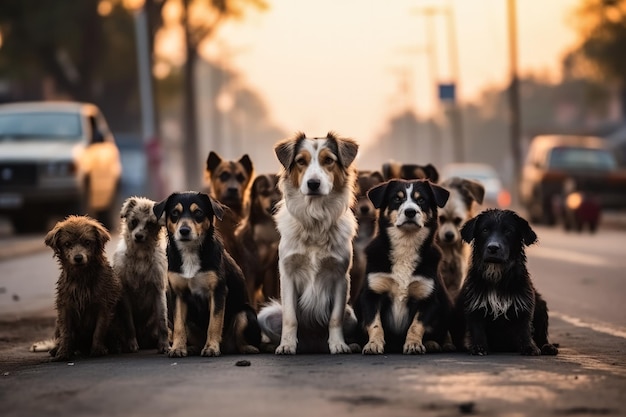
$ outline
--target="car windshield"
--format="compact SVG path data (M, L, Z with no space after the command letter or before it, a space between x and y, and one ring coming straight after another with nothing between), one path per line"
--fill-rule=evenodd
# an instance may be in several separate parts
M557 147L550 152L549 161L549 166L553 168L562 169L583 169L603 171L611 171L617 169L617 163L615 157L608 151L601 149L582 148L572 147Z
M80 115L69 113L45 113L35 112L33 113L22 113L0 114L0 141L26 141L57 140L62 139L70 141L75 141L80 139L82 133L81 120Z

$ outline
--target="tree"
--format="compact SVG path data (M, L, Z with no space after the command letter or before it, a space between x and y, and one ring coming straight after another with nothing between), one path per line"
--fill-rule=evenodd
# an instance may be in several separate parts
M626 0L582 0L581 4L575 12L574 24L580 32L582 36L580 43L569 55L569 65L576 68L578 72L593 76L597 79L610 80L617 83L621 91L622 110L624 119L626 118Z
M199 55L198 50L201 43L211 38L222 24L229 19L243 18L246 7L254 7L263 11L268 7L264 0L182 0L183 10L181 21L184 30L186 58L183 71L183 103L185 146L184 151L186 166L185 174L188 187L192 189L198 189L201 176L199 174L203 169L199 166L198 149L197 116L195 97L195 70Z

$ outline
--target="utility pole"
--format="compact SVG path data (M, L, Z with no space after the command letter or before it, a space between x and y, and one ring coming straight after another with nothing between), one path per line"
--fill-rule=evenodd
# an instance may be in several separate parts
M518 67L517 32L516 0L508 0L508 16L510 80L509 91L510 136L511 144L511 153L513 161L513 183L511 187L513 202L519 201L519 180L521 172L521 115L520 106L519 83L517 68Z
M465 143L463 131L463 121L462 112L460 107L458 98L460 90L459 86L460 72L458 54L458 47L456 29L456 22L453 8L450 0L449 0L446 9L448 45L451 75L454 83L456 94L450 110L454 155L455 162L465 162Z

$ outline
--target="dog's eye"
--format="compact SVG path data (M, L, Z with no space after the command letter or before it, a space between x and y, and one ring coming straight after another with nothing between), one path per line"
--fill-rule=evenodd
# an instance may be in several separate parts
M199 221L203 219L204 217L204 212L200 209L196 209L195 211L194 209L193 215L195 218L195 219Z
M425 199L422 197L418 197L420 198L416 198L418 199L416 200L419 205L423 205L425 203Z
M231 176L229 172L222 172L219 177L220 181L225 182L229 180Z
M397 195L393 197L392 202L397 203L401 203L402 201L402 197L401 197Z
M454 223L457 227L458 226L462 223L463 219L459 217L457 217L454 219Z
M242 183L245 181L245 176L241 173L236 176L236 178L237 182Z
M295 159L297 160L295 161L297 165L301 166L305 166L306 164L306 159L304 158L297 158L299 159Z
M509 236L514 232L510 229L504 229L504 234L507 236Z
M439 223L444 223L446 219L445 218L444 216L439 216L438 221L439 219Z
M69 242L66 242L62 245L66 248L70 248L72 245L72 243L68 241Z
M174 209L170 214L170 217L172 221L176 222L180 216L181 213L180 212L178 209Z
M81 243L87 248L89 248L91 245L93 243L89 240L85 240Z
M136 219L132 219L130 223L130 228L132 229L136 228L139 223L140 222Z
M486 227L485 226L482 230L483 235L484 234L488 234L489 233L489 229Z
M331 165L336 161L331 157L326 157L323 162L326 165Z

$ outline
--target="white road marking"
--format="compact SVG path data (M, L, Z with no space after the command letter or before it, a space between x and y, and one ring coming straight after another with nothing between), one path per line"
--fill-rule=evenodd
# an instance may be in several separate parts
M610 266L609 262L605 259L601 257L577 252L559 249L542 247L528 249L528 255L530 256L548 259L557 260L591 266Z
M552 311L552 309L549 313L550 316L564 321L568 323L577 327L585 328L612 336L621 338L626 339L626 329L621 328L605 323L591 322L585 321L576 317L571 316L558 312Z

